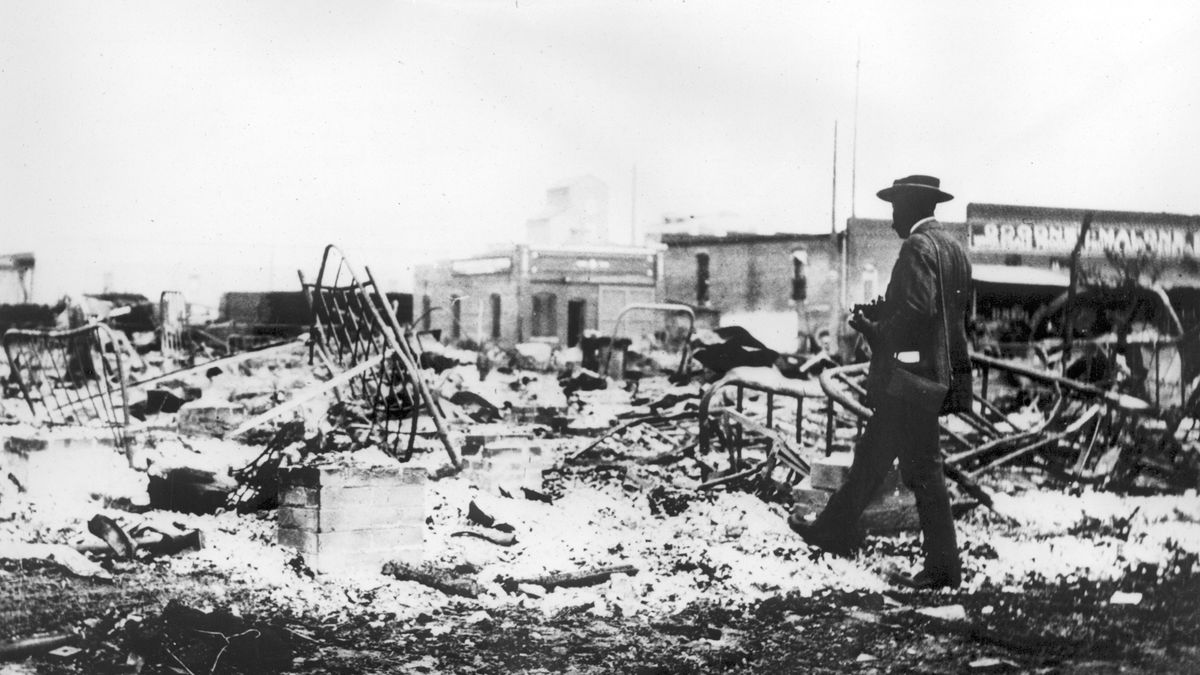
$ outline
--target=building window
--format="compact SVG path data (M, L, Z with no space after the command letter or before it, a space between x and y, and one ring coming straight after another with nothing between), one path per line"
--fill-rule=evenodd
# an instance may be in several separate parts
M806 274L807 252L802 250L792 251L791 255L793 268L792 289L791 300L798 302L802 302L806 300L807 296L807 278Z
M709 285L710 273L709 268L710 258L708 253L703 252L696 254L696 301L698 305L706 305L709 301Z
M458 340L461 336L461 302L462 298L455 293L450 299L452 317L451 330L451 339Z
M533 303L532 320L532 337L551 337L557 335L556 316L556 295L548 292L539 292L532 296Z
M432 305L430 295L423 295L421 308L422 310L421 318L422 330L427 331L431 330L431 323Z
M498 340L501 336L501 295L493 293L490 297L491 315L491 339Z

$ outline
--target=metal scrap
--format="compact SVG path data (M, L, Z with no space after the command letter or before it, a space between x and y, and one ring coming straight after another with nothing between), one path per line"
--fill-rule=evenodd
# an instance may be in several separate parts
M125 448L128 440L126 430L130 421L126 391L126 370L116 333L103 323L93 323L79 328L64 330L33 330L11 329L4 334L3 342L12 377L16 380L31 410L52 425L75 425L98 424L108 428L119 448Z
M418 422L422 411L430 417L453 465L459 466L458 453L447 435L443 412L419 370L420 355L398 323L395 315L368 268L360 276L336 246L326 246L316 280L312 283L305 282L303 273L299 273L301 284L312 311L314 323L310 335L310 345L314 359L343 372L356 370L356 375L347 381L345 387L351 397L364 404L370 422L363 440L379 440L384 449L403 462L411 457L418 432ZM401 449L403 418L411 419L407 449Z

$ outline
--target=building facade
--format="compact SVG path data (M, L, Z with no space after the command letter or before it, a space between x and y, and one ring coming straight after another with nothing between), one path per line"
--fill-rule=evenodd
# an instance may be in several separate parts
M790 233L766 234L731 233L723 236L665 234L661 240L665 246L663 296L665 300L712 309L724 316L745 317L744 323L755 323L760 316L765 323L772 314L781 318L792 317L791 326L781 329L793 333L786 342L781 335L774 345L764 337L759 337L777 349L802 344L822 330L832 330L840 309L838 295L838 238L827 234L821 235ZM745 325L752 333L756 327Z
M1085 218L1090 216L1090 225L1080 250L1079 269L1082 278L1090 282L1111 283L1123 276L1136 277L1142 285L1162 287L1185 327L1200 326L1200 217L1177 214L1036 207L990 204L969 204L967 211L972 259L977 265L1022 270L1019 276L1028 277L1030 271L1043 275L1055 273L1066 284L1069 278L1070 260Z
M416 269L415 322L420 329L441 330L443 339L453 342L469 340L478 344L493 343L507 347L520 342L537 341L566 347L575 346L585 329L610 333L620 311L629 304L656 302L661 274L661 253L656 249L606 246L559 248L519 245L494 255L446 261ZM623 324L622 334L631 335L655 331L655 323L636 315Z
M1088 210L976 203L969 203L966 223L945 223L963 238L973 266L976 315L985 318L1008 318L1008 314L1031 314L1040 306L1062 294L1069 284L1070 259ZM1200 216L1141 212L1091 211L1091 224L1080 253L1080 277L1093 282L1114 279L1122 260L1140 271L1142 284L1162 286L1186 326L1200 323L1200 257ZM887 219L849 219L847 226L847 257L846 284L848 305L867 301L884 292L902 241L893 231Z
M847 307L869 302L884 295L903 241L893 230L891 220L852 218L847 221L846 239L847 245L846 255L845 288ZM968 241L967 224L939 221L965 245Z

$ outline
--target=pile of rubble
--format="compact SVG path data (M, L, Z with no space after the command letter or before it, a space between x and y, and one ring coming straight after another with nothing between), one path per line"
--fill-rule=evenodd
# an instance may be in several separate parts
M808 549L785 524L789 510L818 510L843 478L864 416L857 368L808 362L802 380L782 376L776 355L734 330L695 343L702 369L664 363L627 383L602 375L596 361L552 364L545 354L450 350L397 325L371 288L332 248L309 295L318 321L302 339L158 372L138 382L124 381L117 354L102 328L25 340L5 379L20 379L22 398L5 398L4 452L0 456L0 562L0 576L20 582L3 595L0 658L81 644L106 658L214 664L222 659L250 670L287 668L307 638L298 624L252 618L266 608L278 617L312 617L323 625L417 622L436 633L510 606L604 618L672 616L702 601L743 608L779 595L888 590L888 574L912 569L917 559L912 498L893 481L868 514L871 546L855 560L826 557ZM1197 406L1159 412L1122 395L982 358L977 364L1005 374L1016 387L983 389L975 412L945 421L965 563L963 592L1019 588L1034 579L1112 580L1134 573L1159 581L1190 574L1200 549L1200 503L1196 498ZM153 617L107 610L47 622L35 609L41 591L23 586L40 568L67 570L84 583L114 583L113 605L144 607ZM60 363L56 376L37 379L31 354ZM204 645L183 645L188 631L215 637ZM30 643L29 627L60 631ZM136 588L160 589L150 598L134 599Z

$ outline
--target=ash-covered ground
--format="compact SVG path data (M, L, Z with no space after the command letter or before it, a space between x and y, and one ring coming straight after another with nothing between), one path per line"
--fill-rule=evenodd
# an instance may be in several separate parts
M278 511L265 502L251 509L231 472L252 463L274 446L274 461L371 466L395 462L378 448L341 447L328 437L329 402L306 406L257 434L236 440L181 435L172 416L159 415L137 430L129 456L89 429L42 430L20 419L19 401L6 400L5 450L0 462L0 636L3 673L416 672L1188 672L1199 657L1200 586L1193 569L1200 547L1200 503L1194 492L1132 496L1058 482L1032 467L1014 466L982 477L997 507L964 509L956 519L965 567L962 589L915 593L888 583L889 574L919 567L919 543L914 532L870 536L865 550L849 561L810 550L785 524L790 500L776 482L734 483L701 489L713 472L729 469L727 452L673 454L678 434L632 429L588 450L598 432L668 394L686 402L699 386L672 387L660 378L642 380L635 394L617 387L565 396L552 374L529 371L491 372L482 382L474 364L429 376L441 390L472 390L508 412L533 405L567 410L557 429L526 421L498 423L529 433L548 465L536 492L495 484L479 471L452 471L439 444L426 438L408 465L428 469L421 567L465 594L386 574L315 574L296 551L276 544ZM252 402L263 410L320 379L298 348L292 354L256 359L198 383L208 400ZM193 515L152 505L150 482L182 466L224 477L230 483L225 509ZM143 550L128 560L83 544L101 542L88 525L100 514L129 534L202 532L203 548L167 553ZM601 576L574 586L530 582L590 571ZM457 442L483 427L463 415L452 427ZM799 447L815 462L825 447L810 441ZM54 649L30 646L38 637L59 638ZM295 437L279 439L288 423Z

